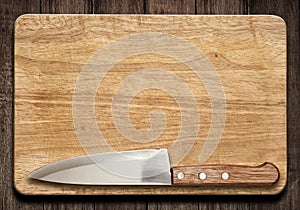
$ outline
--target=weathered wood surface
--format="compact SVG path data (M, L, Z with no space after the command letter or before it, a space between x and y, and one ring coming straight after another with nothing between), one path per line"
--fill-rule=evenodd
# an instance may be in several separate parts
M298 140L300 136L300 97L299 32L299 1L270 0L266 1L251 0L247 1L233 1L227 0L217 1L201 0L191 1L184 6L177 1L167 4L162 1L142 1L138 4L134 1L121 1L130 5L126 8L116 0L110 1L112 6L107 7L105 1L82 1L85 5L87 2L90 6L88 10L76 4L71 5L70 1L51 1L47 2L31 1L18 2L2 0L0 9L1 19L0 44L1 48L0 67L0 107L0 124L1 176L0 200L2 208L11 209L122 209L235 209L296 209L300 206L299 199L300 194L299 185L300 144ZM210 197L200 196L163 196L158 197L154 196L140 197L133 196L117 197L40 197L22 196L13 189L13 131L12 127L13 122L13 27L15 19L20 15L26 13L38 13L42 12L53 13L99 13L136 13L140 11L150 13L167 11L174 14L183 14L189 12L191 7L195 7L196 14L276 14L282 16L287 23L288 47L287 95L288 109L287 113L288 127L288 179L286 188L279 196L254 196L250 197L230 196L223 197L217 196ZM151 4L153 9L149 10Z
M15 24L15 145L15 184L17 189L24 194L178 194L272 194L280 192L285 184L286 170L286 61L285 24L279 17L271 16L123 16L26 15L19 18ZM164 187L81 187L34 182L26 177L30 172L50 163L67 158L88 154L154 148L168 148L172 166L185 166L203 164L230 164L256 166L268 161L275 164L281 173L280 180L273 186L255 188L243 187L230 188ZM157 108L165 113L165 117L158 114L151 116L151 129L148 120L148 115ZM96 131L103 133L101 138ZM91 106L95 111L88 111ZM160 134L157 129L163 129ZM95 96L88 96L94 92ZM90 116L94 112L96 117Z

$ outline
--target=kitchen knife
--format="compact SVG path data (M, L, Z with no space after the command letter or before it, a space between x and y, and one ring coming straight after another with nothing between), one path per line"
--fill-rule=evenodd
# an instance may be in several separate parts
M47 165L36 170L28 175L29 178L45 181L58 183L84 185L270 185L276 183L279 178L279 169L273 164L267 162L261 165L255 167L251 166L237 165L206 165L184 166L178 166L171 168L167 149L149 149L145 150L137 150L121 152L102 153L76 157L63 160Z

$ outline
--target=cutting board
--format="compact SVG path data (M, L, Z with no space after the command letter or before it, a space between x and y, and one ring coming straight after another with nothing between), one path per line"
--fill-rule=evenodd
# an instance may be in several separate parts
M23 15L16 20L15 29L14 149L14 186L20 193L37 195L46 194L188 194L277 194L285 187L287 174L286 131L286 27L284 21L276 16L215 16L173 15ZM173 166L225 164L256 166L269 161L279 168L280 178L276 184L265 186L108 186L81 186L50 183L28 179L27 174L50 163L72 157L88 154L151 148L168 148Z

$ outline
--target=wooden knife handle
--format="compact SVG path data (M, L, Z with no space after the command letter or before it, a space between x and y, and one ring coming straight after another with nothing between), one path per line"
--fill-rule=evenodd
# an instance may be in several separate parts
M172 170L173 184L176 185L241 185L268 185L276 183L280 176L278 168L273 164L267 162L263 164L255 167L251 166L235 165L209 165L189 166L185 166L173 167Z

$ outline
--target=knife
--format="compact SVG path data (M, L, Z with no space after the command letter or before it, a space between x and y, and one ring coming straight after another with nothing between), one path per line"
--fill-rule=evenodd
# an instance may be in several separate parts
M181 166L171 167L167 149L147 149L145 150L138 150L119 152L102 153L76 157L66 159L46 165L32 172L27 176L30 178L50 182L81 185L197 185L201 186L210 185L270 185L276 183L279 178L279 170L273 163L266 162L258 166L232 165L205 165Z

